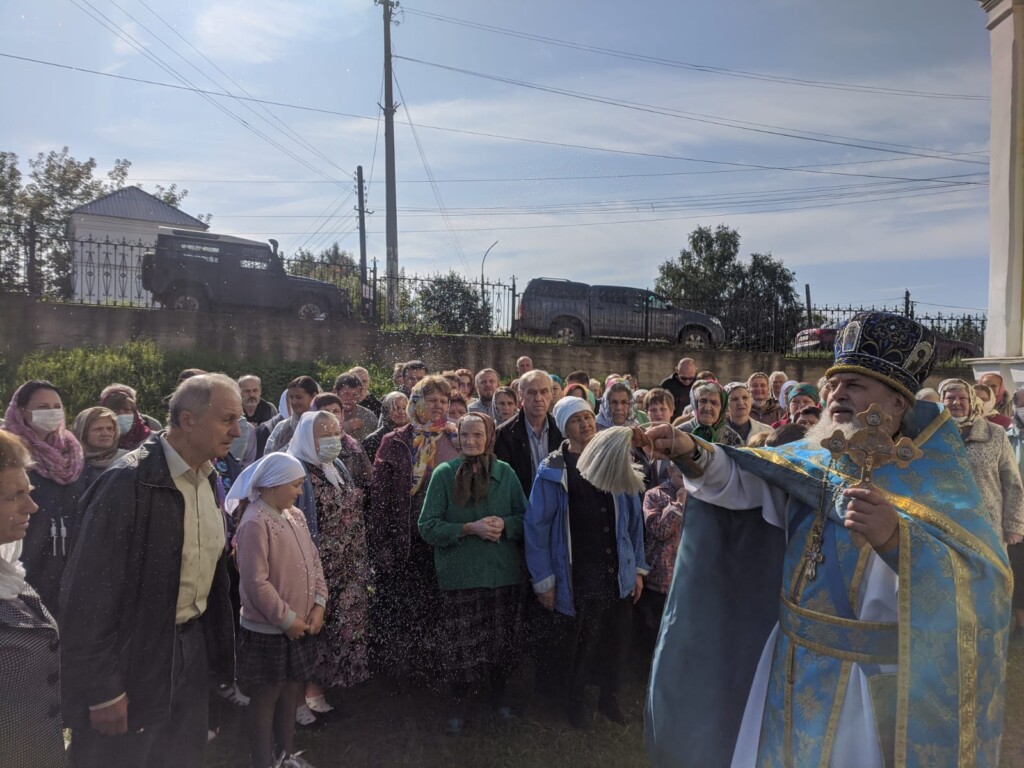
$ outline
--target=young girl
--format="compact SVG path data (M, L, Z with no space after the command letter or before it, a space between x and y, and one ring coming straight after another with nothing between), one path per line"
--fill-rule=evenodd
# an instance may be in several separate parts
M300 462L289 454L271 453L245 470L232 486L224 505L229 512L243 511L234 539L239 570L241 603L237 677L249 690L251 701L247 710L252 768L309 765L294 754L294 717L307 681L312 679L316 651L311 637L321 630L328 592L317 551L301 511L292 506L302 491L306 473Z

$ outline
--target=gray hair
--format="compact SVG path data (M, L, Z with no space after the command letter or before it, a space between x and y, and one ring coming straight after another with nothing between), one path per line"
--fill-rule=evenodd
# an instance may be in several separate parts
M222 373L206 373L186 379L179 384L171 396L169 403L169 422L171 426L180 427L180 415L187 412L197 416L203 413L209 407L213 392L217 388L223 388L238 394L240 388L235 380Z
M255 380L262 387L262 382L259 376L252 374L247 374L242 376L237 379L237 383L240 387L244 381L251 380Z
M409 399L404 393L397 391L393 391L385 394L381 401L384 412L389 412L394 409L394 403L400 398Z
M520 390L532 383L534 380L543 378L550 388L553 382L550 376L546 371L539 369L532 369L522 375L519 379L519 384Z

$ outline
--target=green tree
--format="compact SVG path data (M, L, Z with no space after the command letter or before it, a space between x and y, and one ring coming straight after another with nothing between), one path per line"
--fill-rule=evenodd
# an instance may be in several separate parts
M453 270L447 274L424 280L419 288L416 301L422 322L445 333L490 335L492 329L491 308L485 297L482 301L478 288L464 279Z
M96 161L92 157L82 162L73 157L66 146L59 151L41 152L28 161L28 178L22 177L17 154L0 151L0 212L4 216L0 226L0 286L27 289L30 294L69 297L71 292L71 251L66 235L70 212L77 207L124 186L131 164L127 159L116 160L105 181L95 177ZM167 188L156 186L156 196L177 208L189 192L173 184ZM210 214L198 217L209 223Z
M317 254L307 249L299 249L295 256L284 260L286 271L290 274L328 282L338 286L340 290L348 295L353 309L361 307L360 275L357 261L352 254L344 250L336 242Z
M784 352L801 324L801 313L794 273L770 254L752 253L748 264L740 259L740 237L737 231L724 225L720 225L713 230L709 227L699 227L689 234L688 248L681 250L677 260L663 262L659 267L655 290L688 308L714 315L721 319L729 341L741 347Z

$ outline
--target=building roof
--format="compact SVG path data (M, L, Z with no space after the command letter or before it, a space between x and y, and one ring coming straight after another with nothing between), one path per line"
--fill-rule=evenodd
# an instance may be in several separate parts
M71 214L86 214L144 221L183 227L209 229L208 225L135 186L129 186L111 192L72 210Z

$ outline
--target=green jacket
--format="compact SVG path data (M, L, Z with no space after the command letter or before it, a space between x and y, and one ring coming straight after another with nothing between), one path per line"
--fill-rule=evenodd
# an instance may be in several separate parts
M418 524L421 537L434 548L435 568L440 589L447 590L500 587L526 582L526 577L519 543L523 538L523 522L526 505L526 499L516 475L509 465L497 459L493 460L487 498L468 507L457 506L453 497L453 486L456 471L463 461L461 457L435 467L429 483ZM463 525L488 516L504 517L505 529L499 542L486 541L474 535L460 536Z

